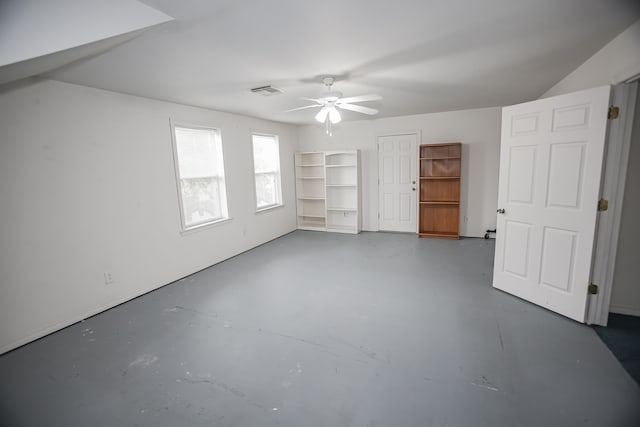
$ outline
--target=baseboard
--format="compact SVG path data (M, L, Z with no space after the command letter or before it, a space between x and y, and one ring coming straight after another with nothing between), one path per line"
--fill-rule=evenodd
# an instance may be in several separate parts
M613 313L627 315L636 316L640 317L640 308L629 307L621 306L611 305L608 312Z

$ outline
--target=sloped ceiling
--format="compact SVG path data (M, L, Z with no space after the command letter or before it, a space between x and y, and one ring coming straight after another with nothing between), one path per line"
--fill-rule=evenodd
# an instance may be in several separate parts
M97 55L139 35L145 29L172 20L169 16L135 0L53 0L49 1L35 0L0 0L0 84L44 73L56 69L80 59Z
M366 104L380 110L378 117L384 117L512 104L537 98L640 17L640 2L629 0L452 0L448 1L412 0L325 0L321 2L294 0L189 0L144 0L145 4L175 19L147 30L130 40L47 73L53 79L126 93L291 123L312 123L314 110L284 113L288 109L308 104L299 97L315 97L322 92L321 76L338 76L334 88L349 96L378 92L384 99ZM283 90L283 94L268 97L252 94L249 88L271 84ZM361 114L346 112L344 120L367 119Z

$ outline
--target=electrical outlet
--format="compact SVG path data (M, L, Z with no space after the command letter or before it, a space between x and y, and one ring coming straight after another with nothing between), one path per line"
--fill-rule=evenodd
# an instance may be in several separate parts
M109 285L113 283L114 281L113 276L111 272L104 272L104 281L105 285Z

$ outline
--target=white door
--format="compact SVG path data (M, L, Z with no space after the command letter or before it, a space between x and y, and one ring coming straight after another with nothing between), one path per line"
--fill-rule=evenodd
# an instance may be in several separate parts
M597 209L606 132L610 87L606 86L503 108L497 226L494 274L494 287L581 322L585 320L597 215Z
M379 229L384 231L417 232L417 197L416 172L417 142L418 138L417 133L409 134L391 135L378 137L379 179Z

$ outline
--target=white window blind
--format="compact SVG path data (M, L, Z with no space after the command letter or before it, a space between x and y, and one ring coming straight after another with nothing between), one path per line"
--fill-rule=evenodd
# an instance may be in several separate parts
M282 205L280 166L279 157L280 159L278 137L274 135L252 134L256 198L256 209L261 210Z
M182 215L183 229L186 230L228 218L222 147L220 132L216 129L183 127L175 125L174 130L174 138Z

